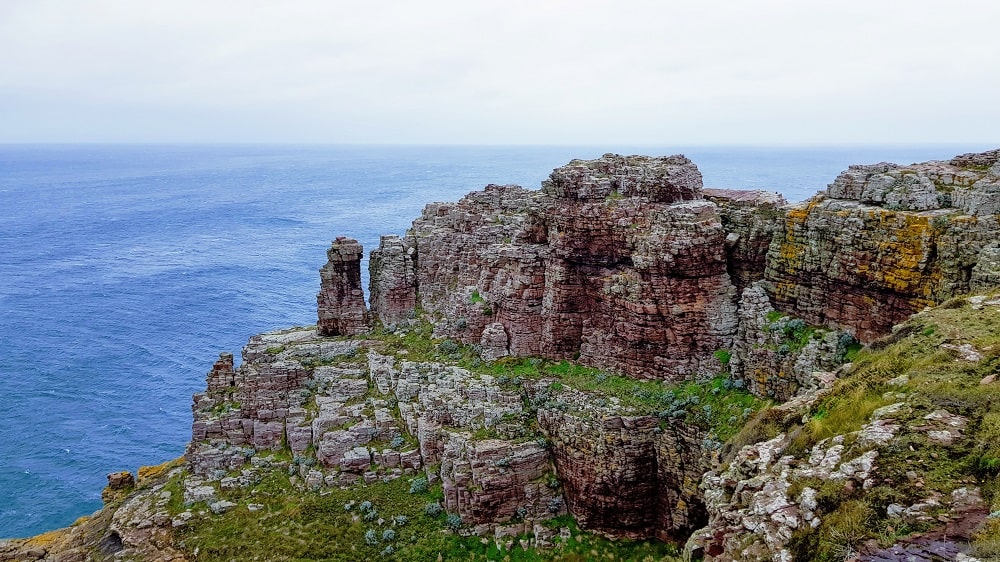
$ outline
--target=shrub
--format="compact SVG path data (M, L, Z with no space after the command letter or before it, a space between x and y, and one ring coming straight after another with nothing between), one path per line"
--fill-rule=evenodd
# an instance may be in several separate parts
M390 443L391 448L397 449L403 446L405 442L404 438L401 436L395 436Z
M395 540L396 536L396 532L392 529L385 529L382 534L382 540L387 541L391 541Z
M449 514L446 519L445 523L447 527L453 530L457 530L462 527L463 522L461 516L457 514Z
M435 502L425 504L424 510L425 514L432 517L436 517L440 515L443 510L439 503Z
M555 497L549 500L547 507L551 513L558 513L562 509L563 505L563 501L561 497Z
M368 529L365 534L365 541L366 545L373 546L378 545L379 543L378 537L375 529Z
M728 367L732 356L731 351L725 349L721 349L714 352L715 359L716 358L724 368Z
M412 480L409 490L410 494L424 493L428 491L429 487L427 479L424 477L419 477Z

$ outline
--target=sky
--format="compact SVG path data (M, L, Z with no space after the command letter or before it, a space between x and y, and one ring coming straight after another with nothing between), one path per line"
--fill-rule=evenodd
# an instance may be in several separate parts
M276 143L741 145L978 143L1000 146L1000 3L993 0L818 0L631 0L379 1L0 0L0 142L272 142Z

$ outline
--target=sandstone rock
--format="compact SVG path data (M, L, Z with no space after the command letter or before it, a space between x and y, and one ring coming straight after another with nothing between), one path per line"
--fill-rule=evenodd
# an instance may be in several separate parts
M553 358L579 357L580 362L645 378L681 379L716 373L719 365L711 354L726 346L735 328L733 289L728 275L724 232L716 205L701 199L701 179L696 167L684 157L647 158L608 155L595 161L577 161L555 171L539 193L512 186L490 185L452 204L429 204L403 240L385 238L372 274L373 294L386 292L382 287L403 287L400 294L411 295L410 287L419 287L419 305L435 323L435 335L493 347L486 354L502 353L500 327L507 336L507 351L514 356L537 355Z
M318 297L318 320L317 329L321 335L353 335L365 333L369 330L368 313L365 305L360 273L360 263L363 253L363 247L354 239L338 237L327 252L329 262L320 270L321 278L321 288Z
M573 160L567 165L554 171L548 181L542 183L542 190L558 198L585 200L602 200L612 195L626 197L645 197L652 201L670 203L701 198L702 178L700 171L690 160L681 155L659 158L606 154L598 160Z
M208 505L212 513L216 514L216 515L224 513L237 505L234 503L227 500L218 500L220 501L213 502Z
M970 291L977 292L986 291L993 288L1000 287L1000 243L995 242L983 248L980 252L975 265L972 269L969 284Z
M416 248L411 240L408 246L397 235L382 236L379 247L371 252L369 264L371 313L377 317L384 326L391 327L407 320L415 313L417 303L416 296L417 283L415 267Z
M983 359L984 356L972 345L967 343L963 344L955 344L943 343L941 347L955 352L958 360L970 362L978 362Z
M924 416L924 420L929 421L928 425L921 426L916 429L926 432L929 440L940 445L949 446L963 438L963 433L968 423L968 418L958 415L952 414L946 410L940 409Z
M107 503L120 499L134 488L135 484L135 479L132 473L127 471L113 472L107 475L108 485L102 492L102 502Z
M828 373L835 370L841 361L843 350L841 343L845 335L837 331L815 330L805 344L797 340L808 328L803 321L784 316L774 321L767 320L775 313L763 283L757 282L745 289L740 300L738 316L739 324L732 346L732 353L729 366L734 379L743 381L749 391L757 396L786 401L802 388L818 388L828 386L832 383ZM795 321L802 324L796 328Z
M763 280L767 262L766 258L769 247L775 235L783 233L783 225L784 207L788 204L779 193L758 190L746 191L723 189L704 189L704 196L719 207L723 228L727 231L726 246L728 270L738 294L742 294L744 290L754 282Z
M135 485L135 479L132 473L127 471L118 472L107 474L108 488L112 490L120 490L133 488Z
M590 397L576 391L564 390L561 397L573 405L566 411L545 408L539 410L539 423L551 442L556 467L565 487L569 508L581 526L615 536L640 537L655 536L664 540L679 539L704 522L705 511L695 483L708 467L710 458L702 449L704 436L700 430L677 421L659 432L659 419L652 416L624 416L612 406L597 407Z
M503 325L499 323L493 323L486 326L483 330L480 343L482 348L481 355L484 360L493 361L502 357L509 355L509 339Z
M1000 208L1000 189L994 164L975 164L971 162L994 162L993 152L979 155L964 155L948 162L930 162L905 166L890 164L852 166L838 177L826 192L786 211L784 235L775 237L769 250L766 277L776 309L794 313L811 323L845 329L867 343L926 306L992 283L995 258L993 247L1000 231L997 213Z
M219 359L213 366L207 377L207 388L208 392L229 389L234 385L234 362L232 353L220 353Z

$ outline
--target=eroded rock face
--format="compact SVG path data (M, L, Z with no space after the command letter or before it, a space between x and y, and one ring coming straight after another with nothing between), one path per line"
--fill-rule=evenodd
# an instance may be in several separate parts
M837 178L825 193L787 211L783 236L776 237L769 250L766 277L771 284L769 292L779 310L795 314L812 323L848 330L867 343L919 310L982 285L980 280L992 278L994 267L992 244L1000 233L997 213L1000 208L998 151L960 156L946 162L930 162L905 166L886 164L851 167Z
M289 447L295 461L292 467L309 487L352 485L358 481L425 475L430 481L443 483L444 507L470 525L505 523L515 518L545 519L565 512L565 503L549 452L542 442L525 438L526 426L534 412L526 412L521 389L502 389L493 377L442 364L403 361L371 351L365 357L358 349L365 341L338 341L322 338L309 328L256 335L244 350L244 363L233 373L231 356L222 357L209 374L209 381L233 379L234 386L213 385L210 391L195 396L193 435L186 457L196 475L222 481L223 486L254 482L258 452ZM225 476L235 470L243 471L240 477Z
M766 268L768 251L773 238L783 232L784 207L788 204L779 193L759 190L747 191L724 189L704 189L705 198L715 203L719 208L723 226L726 232L726 247L729 274L739 294L752 283L763 279Z
M329 261L320 269L321 287L317 298L318 314L317 330L323 335L355 335L367 332L369 328L368 315L364 300L364 293L361 285L360 264L363 254L363 247L354 239L339 237L332 244L327 253Z
M476 525L510 521L516 517L544 519L564 512L562 495L551 459L545 447L534 440L524 439L524 422L531 414L525 410L522 396L518 390L502 388L493 376L474 374L464 369L433 363L402 362L397 366L394 359L374 352L369 353L371 375L376 386L395 397L400 416L408 433L417 437L424 466L439 468L427 470L431 481L441 481L446 509L461 516L468 523Z
M553 358L577 358L580 362L644 378L683 379L715 370L714 351L725 346L736 328L734 290L726 269L725 234L716 205L701 197L701 176L692 162L680 156L656 158L607 155L595 161L575 161L554 171L540 192L493 184L452 204L432 203L414 223L403 243L416 283L402 282L398 268L373 268L373 287L402 287L403 300L419 293L419 305L435 319L435 335L456 338L464 343L487 343L491 357L538 355ZM386 239L378 252L380 262L403 252L397 239ZM406 268L407 262L396 259L392 262Z
M671 203L701 198L702 175L693 162L681 155L657 158L645 156L623 156L606 153L602 158L594 160L573 160L567 165L555 170L542 185L543 190L557 198L579 200L602 200L613 195L628 197L643 197L655 202Z
M662 428L660 419L654 416L624 415L612 408L593 405L593 400L580 393L567 391L560 396L573 405L570 409L544 408L539 410L539 422L550 441L557 471L563 482L570 511L582 527L621 537L641 538L653 536L663 540L683 539L695 528L705 523L707 516L697 486L702 474L711 466L711 455L702 448L706 436L702 431L678 421Z
M854 341L850 334L807 326L803 320L791 318L775 311L762 284L758 282L746 289L742 295L739 308L739 328L733 343L730 370L734 379L742 381L747 389L756 396L784 401L789 400L802 388L817 388L835 376L834 372L844 360L847 344Z
M414 262L416 258L416 249L411 239L407 242L394 235L381 236L380 246L371 252L369 264L371 313L377 317L385 327L392 327L414 316L416 305L416 282Z

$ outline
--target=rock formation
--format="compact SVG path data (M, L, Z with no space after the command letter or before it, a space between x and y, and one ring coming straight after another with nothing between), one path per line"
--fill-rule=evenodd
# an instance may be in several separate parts
M363 254L363 247L355 240L339 236L332 244L327 253L329 261L321 269L321 287L317 298L318 310L318 319L317 328L320 334L329 336L338 335L357 335L369 330L368 312L365 306L363 289L361 285L360 264Z
M995 274L995 242L1000 232L997 213L1000 208L1000 150L985 153L963 155L948 161L901 166L893 164L853 166L838 176L826 192L788 210L784 222L784 231L771 245L765 277L776 308L814 323L848 330L864 342L872 341L917 311L976 287L985 287Z
M641 377L675 380L714 370L713 352L727 345L735 329L735 293L726 270L725 232L716 206L702 198L701 176L695 165L682 156L656 158L607 155L595 161L575 161L555 171L539 192L512 186L488 186L454 204L429 204L404 239L386 238L372 258L373 307L385 324L397 324L401 315L417 304L435 320L435 333L469 343L483 343L493 357L505 355L577 358L580 362Z
M709 466L702 448L706 433L677 419L666 425L656 416L636 415L615 404L595 405L602 395L563 388L555 397L548 380L515 383L437 362L411 361L377 351L386 344L377 340L331 341L306 328L256 335L244 349L242 366L233 372L231 356L224 354L208 374L210 391L195 396L193 433L186 457L194 474L208 479L250 483L260 474L251 461L259 453L287 448L296 460L297 473L309 487L340 486L424 474L430 483L441 482L445 508L469 524L492 527L516 520L543 520L564 512L569 505L583 525L615 536L677 538L706 521L695 483ZM214 383L221 378L235 381L232 387Z
M723 227L726 232L726 246L728 271L739 296L753 282L763 279L767 264L767 256L770 245L774 237L783 232L783 223L784 207L788 204L780 194L761 190L747 191L727 189L704 189L705 198L718 205Z
M370 295L371 311L381 322L384 326L391 327L416 316L416 283L414 262L416 257L415 243L405 244L397 235L382 236L379 247L371 252L369 264L370 278Z
M613 536L636 538L656 537L662 540L681 540L705 519L706 514L696 486L702 475L711 465L709 451L703 451L704 432L679 422L663 428L657 416L623 416L612 411L602 411L600 416L580 416L554 409L539 411L539 423L551 441L556 470L564 484L570 510L581 526ZM586 401L587 396L576 396L578 403Z

